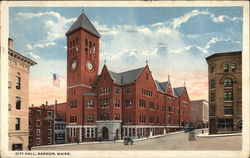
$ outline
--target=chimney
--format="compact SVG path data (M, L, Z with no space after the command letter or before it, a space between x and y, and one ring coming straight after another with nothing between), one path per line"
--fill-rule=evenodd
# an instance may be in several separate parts
M34 104L32 104L31 107L34 107Z
M46 106L48 106L48 101L46 101Z
M13 39L9 38L8 39L8 47L9 49L13 49Z

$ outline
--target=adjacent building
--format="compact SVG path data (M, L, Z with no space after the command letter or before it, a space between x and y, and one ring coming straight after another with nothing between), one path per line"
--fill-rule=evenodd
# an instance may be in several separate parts
M9 114L9 133L8 131L9 139L9 150L28 150L28 139L29 135L28 124L28 117L29 95L29 77L30 67L37 63L28 58L13 50L13 40L9 39L9 45L8 55L9 53L8 62L9 67L8 78L8 86L9 102L8 106Z
M188 126L190 122L190 101L187 90L185 86L173 88L170 81L170 77L164 82L156 81L153 77L148 64L143 67L119 73L111 71L105 64L98 76L100 49L99 41L101 36L84 13L82 13L66 33L67 39L67 101L66 105L67 111L66 117L67 125L67 142L77 142L99 140L108 140L121 139L125 136L143 137L161 134L168 132L180 130L184 126Z
M190 102L190 107L191 115L190 113L191 119L191 123L194 127L199 128L208 128L209 116L209 110L208 101L204 100L194 100Z
M242 51L237 52L217 53L210 56L206 58L208 65L209 94L209 134L228 133L237 132L241 132L242 128Z
M34 146L48 145L65 143L66 129L65 114L66 112L64 108L64 104L47 105L47 101L46 104L38 107L34 107L34 106L29 108L29 132L30 130L29 137L29 144L31 147Z

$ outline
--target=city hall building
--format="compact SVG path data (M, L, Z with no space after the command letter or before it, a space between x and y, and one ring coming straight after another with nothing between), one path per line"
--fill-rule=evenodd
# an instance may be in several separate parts
M67 134L66 138L67 142L76 142L100 140L113 140L121 139L125 136L133 136L138 138L162 134L179 130L190 123L190 100L185 85L182 87L172 88L169 76L166 82L161 82L154 80L150 69L147 64L143 67L119 73L111 71L105 64L98 76L100 49L100 35L96 29L92 24L86 15L82 13L66 33L67 39L67 103L66 110L67 108L66 120L67 124L66 128Z
M242 128L242 51L237 52L217 53L210 56L206 58L208 65L209 95L209 134L230 133L237 132L241 132Z

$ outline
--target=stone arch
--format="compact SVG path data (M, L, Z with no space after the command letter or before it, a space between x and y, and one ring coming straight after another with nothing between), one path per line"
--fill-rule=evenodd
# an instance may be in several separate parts
M104 140L108 140L109 138L109 131L107 127L103 127L102 130L102 139Z
M216 65L213 63L209 65L209 74L212 74L216 72ZM211 70L213 67L213 72L211 72Z
M230 74L228 74L224 75L222 78L221 76L220 83L221 84L223 84L225 79L227 78L231 78L233 80L233 84L237 83L236 77L235 76Z

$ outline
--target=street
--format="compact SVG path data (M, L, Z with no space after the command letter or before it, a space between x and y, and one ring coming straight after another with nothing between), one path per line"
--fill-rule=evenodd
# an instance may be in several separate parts
M100 144L76 144L61 146L39 147L31 150L241 150L241 144L242 136L219 137L205 138L199 138L198 137L196 141L188 141L188 133L179 133L181 134L169 135L157 138L149 139L141 141L138 141L134 142L134 145L123 145L123 143L119 143L109 142Z

